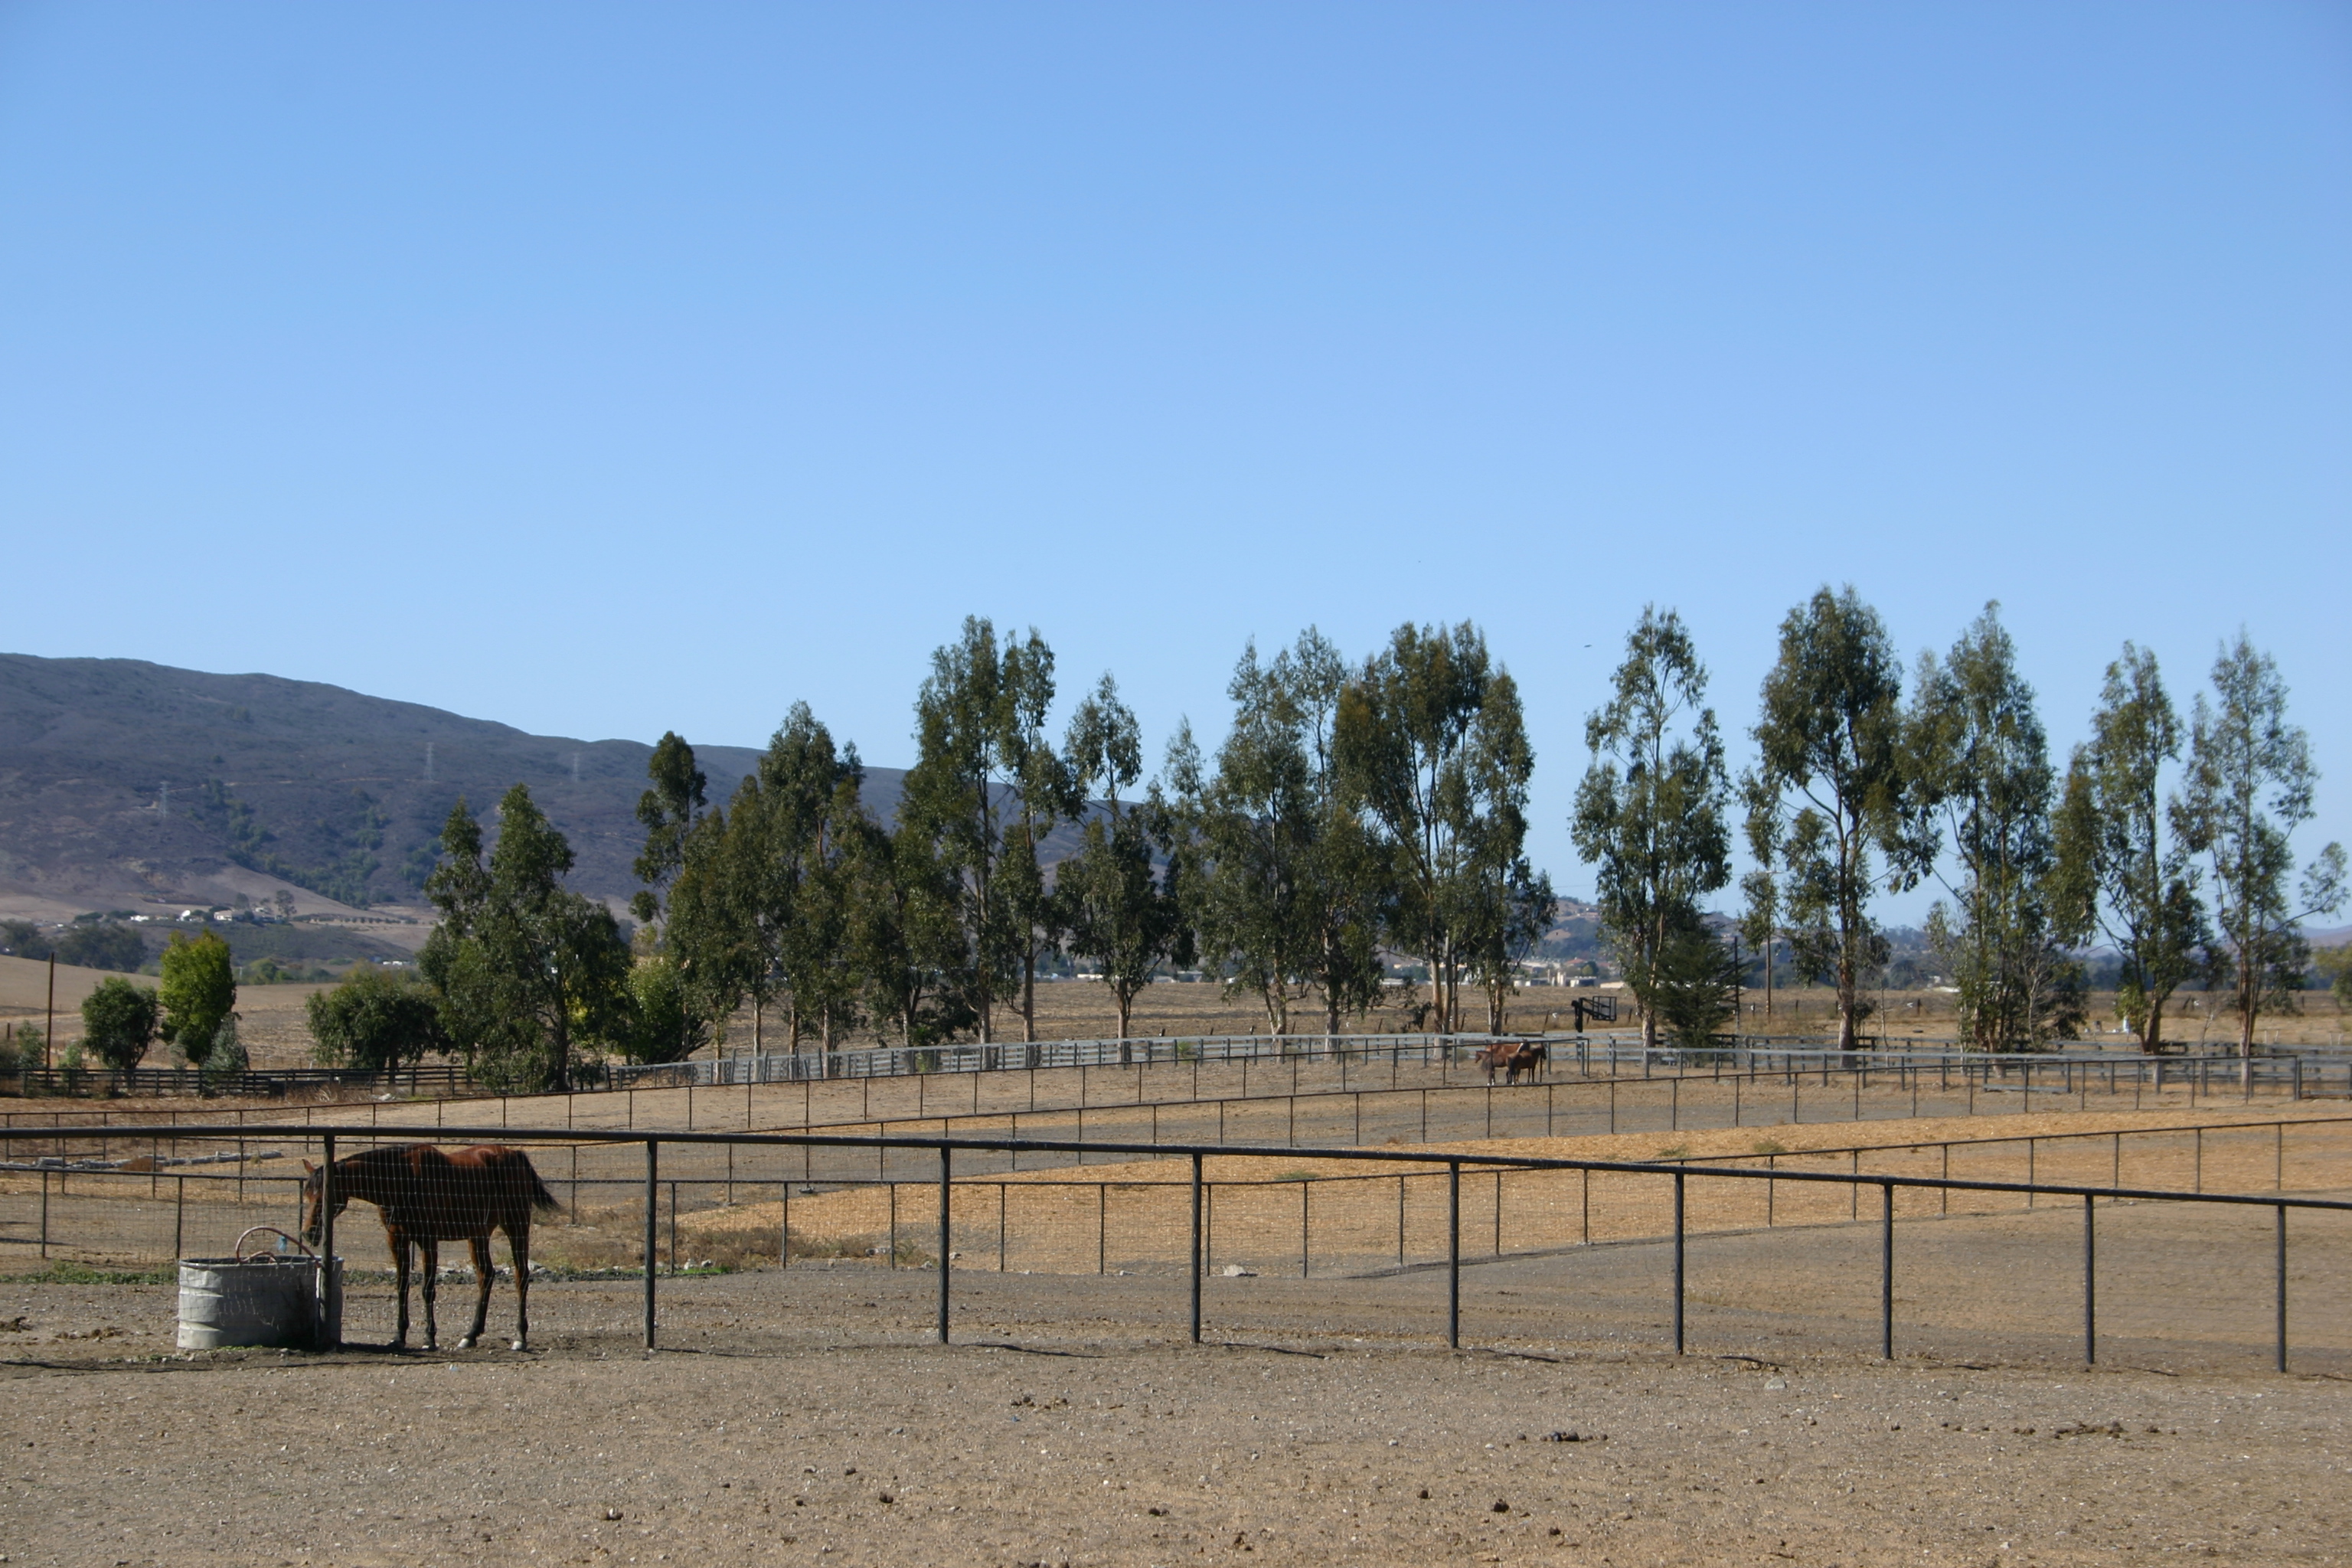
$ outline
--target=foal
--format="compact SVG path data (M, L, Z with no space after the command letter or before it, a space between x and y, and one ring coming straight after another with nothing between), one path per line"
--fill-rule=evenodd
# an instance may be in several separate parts
M494 1275L490 1240L494 1230L503 1230L509 1240L518 1297L517 1328L512 1349L527 1350L528 1252L531 1214L561 1209L522 1150L495 1145L467 1146L446 1152L426 1144L371 1149L334 1162L334 1205L337 1215L354 1198L378 1206L395 1265L399 1290L398 1327L393 1348L404 1349L409 1323L409 1247L413 1242L422 1254L426 1350L437 1348L436 1311L438 1242L462 1240L469 1244L479 1291L472 1328L457 1347L469 1350L483 1334ZM323 1234L322 1172L306 1161L304 1240L316 1244Z

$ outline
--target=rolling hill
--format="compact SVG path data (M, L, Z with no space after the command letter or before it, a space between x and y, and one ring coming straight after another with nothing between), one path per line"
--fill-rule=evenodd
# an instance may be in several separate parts
M99 909L152 911L170 906L263 902L287 889L300 912L345 917L416 906L442 821L461 795L485 813L511 784L523 783L572 843L578 859L572 885L593 897L624 900L636 887L629 868L643 836L633 816L651 749L647 742L532 735L509 726L325 685L257 674L219 675L121 659L58 659L0 654L0 913L52 921ZM723 800L759 755L746 747L698 747L715 800ZM866 802L886 819L896 808L901 772L877 767L867 773Z

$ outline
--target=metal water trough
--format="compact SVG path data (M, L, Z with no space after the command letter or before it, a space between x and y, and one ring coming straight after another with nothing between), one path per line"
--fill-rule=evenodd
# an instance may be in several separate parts
M324 1348L340 1341L342 1259L328 1261L325 1290L320 1289L321 1259L310 1252L243 1254L244 1245L257 1231L239 1237L236 1254L226 1258L180 1259L179 1348L187 1351L238 1346ZM283 1237L284 1233L258 1226L258 1232Z

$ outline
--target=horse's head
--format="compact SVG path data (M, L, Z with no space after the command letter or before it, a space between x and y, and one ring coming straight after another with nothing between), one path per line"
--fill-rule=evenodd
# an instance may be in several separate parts
M322 1240L325 1215L322 1212L324 1182L322 1167L305 1160L305 1177L301 1207L304 1219L300 1238L314 1247ZM348 1205L349 1196L339 1179L333 1209L339 1217Z

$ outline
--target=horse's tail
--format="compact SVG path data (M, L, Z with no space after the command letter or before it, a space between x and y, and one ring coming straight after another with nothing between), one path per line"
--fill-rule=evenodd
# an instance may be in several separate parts
M526 1167L530 1182L530 1203L534 1211L542 1214L562 1213L563 1207L547 1186L526 1157Z

